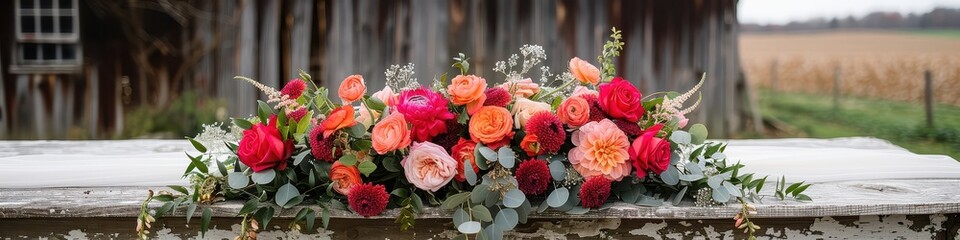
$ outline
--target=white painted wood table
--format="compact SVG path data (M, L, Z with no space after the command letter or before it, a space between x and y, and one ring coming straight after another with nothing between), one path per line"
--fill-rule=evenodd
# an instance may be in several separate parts
M760 239L960 239L960 162L945 156L917 155L881 140L869 138L828 139L730 140L727 157L748 165L743 171L772 176L786 175L790 181L806 181L815 184L807 190L814 202L775 201L771 196L756 205L758 213L752 218L764 228L759 231ZM123 141L0 141L0 239L40 238L67 239L134 239L135 217L148 189L161 189L170 184L186 185L186 180L179 179L187 160L184 153L194 150L183 140L127 140ZM507 235L508 238L587 239L722 239L743 238L742 234L734 229L732 217L739 209L736 205L700 208L686 202L678 206L644 207L622 204L580 215L569 215L553 212L531 215L531 220ZM419 216L415 231L401 232L393 221L397 212L389 211L378 217L363 219L349 212L335 212L329 230L307 233L285 231L287 223L297 209L278 211L280 218L271 222L271 226L259 235L264 239L284 238L383 239L446 239L456 235L447 212L429 208ZM240 207L240 202L225 202L214 205L213 230L206 235L210 239L232 238L240 229L235 214ZM199 238L199 222L187 225L182 217L161 218L153 227L159 239ZM182 211L173 216L183 216Z

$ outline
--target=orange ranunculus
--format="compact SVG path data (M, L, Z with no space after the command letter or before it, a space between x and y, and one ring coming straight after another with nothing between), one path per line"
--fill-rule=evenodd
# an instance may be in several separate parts
M351 187L362 184L360 173L356 166L348 166L344 165L337 160L332 166L329 173L331 181L333 185L333 189L337 192L343 195L348 195L350 191Z
M506 108L495 106L482 106L471 118L469 124L469 132L473 141L485 144L493 150L509 142L509 139L512 138L513 121L509 112Z
M366 88L363 79L362 75L352 75L345 78L341 83L338 90L338 95L344 102L348 104L355 101L360 100L366 92Z
M539 155L541 153L538 141L538 137L536 135L528 133L529 134L525 135L520 144L521 149L523 149L527 154L527 155L532 157L535 156Z
M324 128L323 129L323 134L325 138L328 137L336 131L347 127L351 127L356 125L356 121L354 117L354 110L352 106L348 105L344 105L344 106L334 109L327 117L322 123L320 127Z
M573 57L569 62L569 70L574 77L582 83L595 85L599 83L600 79L600 70L593 65L577 57Z
M581 126L589 121L590 113L590 108L586 100L580 97L576 96L564 100L559 106L557 110L557 114L560 120L570 126L575 127Z
M394 112L375 125L372 131L372 147L377 153L382 154L407 147L411 144L410 131L407 125L408 125L402 114L398 112Z
M452 79L450 84L447 89L451 102L455 105L466 105L468 114L474 114L483 104L486 98L484 92L487 86L486 80L474 75L458 75Z
M457 144L451 148L451 157L458 162L457 173L454 178L458 182L466 182L465 174L465 170L464 161L467 161L471 164L473 172L475 173L479 172L479 168L476 162L476 157L474 152L476 147L476 142L460 138Z

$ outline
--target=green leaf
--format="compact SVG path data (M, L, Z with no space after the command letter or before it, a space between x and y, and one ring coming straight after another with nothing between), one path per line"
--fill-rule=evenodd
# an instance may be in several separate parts
M485 184L480 184L476 186L475 186L471 193L471 201L475 203L483 202L486 198L489 193L490 193L489 186Z
M406 198L410 196L410 192L409 189L403 188L395 188L391 193L391 194L402 198Z
M587 213L591 209L587 208L579 207L575 207L570 210L566 211L565 213L569 214L580 215Z
M465 222L470 221L470 216L465 210L461 208L457 208L453 215L453 222L455 226L459 226L461 224Z
M812 184L806 184L794 189L795 190L791 192L794 195L799 195L808 188Z
M725 203L729 201L731 197L730 193L728 192L727 188L723 187L719 187L721 188L714 188L712 192L712 196L714 200L715 201L721 203Z
M669 136L669 140L674 143L683 145L687 145L691 144L692 138L691 134L688 133L684 131L676 130L678 131L671 132L673 133Z
M187 138L196 150L197 150L202 153L205 153L207 150L207 148L202 144L197 141L194 138L188 137Z
M241 189L249 185L249 178L241 172L232 172L227 175L227 179L228 185L230 188L237 189Z
M727 182L723 182L722 186L726 188L728 193L733 197L742 197L742 195L740 189L741 188L738 188L734 185L728 181Z
M516 161L516 157L514 152L510 147L506 146L499 148L498 153L498 160L500 164L504 167L508 169L512 169L514 166Z
M812 199L808 196L804 194L798 194L795 198L800 201L812 201Z
M246 130L252 128L252 123L249 121L245 119L241 118L233 118L232 120L233 124L242 129Z
M519 217L517 213L514 209L510 208L505 208L500 210L494 219L494 223L500 231L505 231L512 230L519 222Z
M493 218L489 210L485 207L481 205L476 205L471 208L471 210L472 214L475 220L476 219L485 222L492 222Z
M162 195L158 195L154 196L153 200L159 201L162 202L168 202L173 200L173 196L169 195L161 194Z
M672 204L675 206L679 205L689 188L689 186L684 186L674 197L672 200Z
M678 184L680 180L679 175L679 171L675 166L671 165L660 175L660 176L664 183L668 184L669 185L676 185Z
M549 165L550 172L552 177L554 181L561 181L565 179L566 169L564 165L561 161L552 161Z
M260 223L260 229L270 229L268 228L267 228L270 221L273 217L275 210L273 207L268 206L260 208L254 215Z
M186 212L186 222L188 225L190 221L193 216L198 205L196 203L192 203L187 207Z
M702 124L693 124L688 130L691 137L691 143L694 144L703 144L707 138L708 136L708 132L706 127Z
M477 180L477 176L472 165L469 160L464 160L463 167L464 165L464 169L463 169L465 177L467 181L471 186L476 185Z
M276 173L274 169L267 169L267 170L259 172L254 172L251 176L254 182L254 183L261 184L267 184L272 182L276 176Z
M689 182L693 182L704 178L704 176L703 175L695 174L684 174L679 176L679 179L683 181Z
M664 201L661 199L648 196L645 195L641 195L639 199L635 204L639 206L656 207L662 206L662 205Z
M174 204L173 202L166 202L166 203L161 206L161 207L157 209L155 215L157 218L161 217L167 213L171 211L172 208L173 210Z
M564 187L556 189L549 194L547 198L546 203L551 207L557 208L560 207L566 203L569 197L570 193L568 189Z
M345 154L339 159L340 163L346 166L353 166L357 164L357 159L355 155L351 154Z
M487 147L478 145L477 149L483 157L483 159L485 159L488 161L497 161L498 153Z
M286 206L289 201L296 197L300 195L299 191L292 183L287 183L278 189L275 197L275 201L277 205L282 206Z
M258 116L260 119L261 123L266 124L264 125L268 124L269 116L275 113L271 107L265 102L261 100L258 100Z
M799 183L794 183L790 185L790 186L786 188L786 192L789 193L793 193L795 189L796 189L802 185L803 185L804 182L797 182Z
M358 169L363 175L368 177L372 173L377 169L377 165L371 161L364 161L358 165Z
M222 177L223 176L227 176L228 172L224 163L218 160L212 160L215 161L217 164L218 170Z
M446 210L450 210L455 208L459 206L465 202L470 198L470 192L461 192L463 193L459 193L449 196L446 200L445 199L441 205L441 208Z
M520 206L526 199L524 193L517 188L513 188L505 193L503 197L503 203L505 207L512 208L516 208Z
M362 123L357 122L354 126L352 126L348 132L348 134L352 137L357 138L361 138L366 132L366 126Z
M201 173L207 174L209 173L207 165L201 161L201 156L194 157L188 154L187 155L191 160L192 165L196 167Z
M322 215L322 224L324 229L328 229L328 227L330 220L330 213L328 209L326 208L324 208L321 215Z
M364 96L365 105L372 110L378 111L382 112L386 106L380 99L368 96ZM366 109L361 109L362 111L366 111Z
M202 239L205 235L205 234L209 228L209 224L211 219L212 214L212 210L208 207L205 207L202 214L201 219L201 235Z
M299 166L304 159L305 159L307 155L311 153L311 151L303 151L298 154L294 156L294 165L295 165Z
M315 211L312 211L314 210L308 208L309 210L306 215L305 217L306 229L309 231L313 231L315 223L316 215Z
M166 186L176 191L184 194L187 195L189 194L188 190L184 187L183 186L171 185Z
M755 192L760 192L762 189L768 177L769 176L765 176L764 178L758 180L760 181L756 186L755 190L757 191Z
M251 213L255 211L259 206L259 200L257 199L250 199L243 204L238 214L238 215L242 215Z
M401 167L400 162L397 158L391 157L387 157L383 159L382 163L385 169L390 172L402 172L402 165Z
M469 221L464 223L463 223L458 226L458 231L465 234L475 234L481 231L481 223L476 221Z

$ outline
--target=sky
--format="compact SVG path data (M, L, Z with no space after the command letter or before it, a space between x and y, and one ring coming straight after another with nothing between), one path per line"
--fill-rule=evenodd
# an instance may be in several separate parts
M739 0L739 14L738 18L741 23L772 24L783 24L793 21L800 21L820 17L827 18L853 16L860 17L872 12L878 11L899 12L903 14L927 12L938 6L956 8L960 8L960 0Z

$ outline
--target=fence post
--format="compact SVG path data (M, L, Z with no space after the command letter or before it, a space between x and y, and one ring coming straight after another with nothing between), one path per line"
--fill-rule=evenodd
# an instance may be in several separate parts
M840 107L841 84L841 67L838 63L835 67L834 76L833 102L833 104L835 109L839 109Z
M925 101L926 123L928 128L934 128L933 115L933 104L932 81L932 73L929 69L924 72L925 86L925 95L924 97Z

